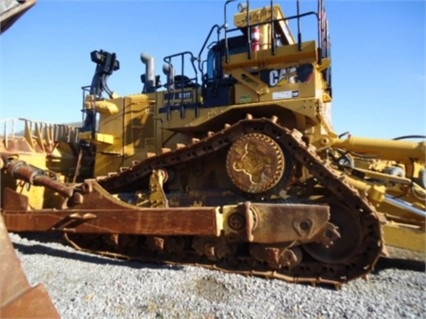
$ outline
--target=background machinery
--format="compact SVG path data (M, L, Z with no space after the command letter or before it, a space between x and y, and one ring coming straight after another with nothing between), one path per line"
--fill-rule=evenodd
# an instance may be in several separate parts
M229 28L227 22L212 27L197 56L187 51L165 57L163 71L167 79L163 86L155 72L155 59L147 54L140 54L147 71L142 76L143 93L120 97L108 88L107 78L120 67L116 54L101 50L91 52L91 60L97 65L91 85L83 88L83 105L84 121L81 128L26 121L24 137L12 133L4 134L0 147L2 174L2 214L9 231L63 231L69 242L77 248L108 255L150 261L195 264L221 270L281 279L291 282L328 283L338 285L370 273L388 244L424 252L425 190L425 141L383 140L338 136L333 130L330 117L332 96L330 44L324 2L319 0L317 12L298 12L293 16L286 16L280 6L271 2L262 8L252 9L248 0L234 16L234 28ZM299 23L303 18L317 21L318 39L303 42ZM297 37L290 30L289 21L297 21ZM224 7L226 21L228 7L232 0L227 0Z

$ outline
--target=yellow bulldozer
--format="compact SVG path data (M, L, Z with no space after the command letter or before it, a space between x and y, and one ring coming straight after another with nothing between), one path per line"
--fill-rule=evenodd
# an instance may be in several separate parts
M318 0L318 11L300 12L288 17L280 6L272 1L261 8L252 8L249 1L239 5L231 28L226 15L233 0L224 3L225 21L211 28L198 54L186 51L164 57L163 73L166 79L163 85L155 71L155 58L143 52L140 57L145 69L142 93L118 97L108 86L107 80L120 66L117 54L102 50L94 50L90 56L96 67L91 85L83 87L83 122L80 128L22 120L25 128L22 137L14 131L15 120L6 121L0 147L2 191L1 211L7 229L12 232L63 232L70 244L79 249L111 256L147 261L201 265L208 268L297 282L339 285L369 274L388 245L419 251L425 251L425 160L426 142L409 139L388 140L339 135L333 130L330 116L332 99L330 41L324 0ZM315 19L318 38L303 42L300 29L294 37L289 21L299 22L304 19Z

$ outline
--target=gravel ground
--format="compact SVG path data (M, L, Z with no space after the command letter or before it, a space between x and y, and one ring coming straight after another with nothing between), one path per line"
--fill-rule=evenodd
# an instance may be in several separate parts
M207 270L199 267L155 265L116 260L88 254L76 251L50 235L24 235L9 234L31 285L44 283L57 309L63 318L263 318L423 318L426 310L426 279L424 254L409 255L410 261L396 250L391 251L396 258L380 259L376 270L370 277L368 282L361 279L350 282L338 290L328 287L314 287L310 285L290 284L277 280L269 280Z

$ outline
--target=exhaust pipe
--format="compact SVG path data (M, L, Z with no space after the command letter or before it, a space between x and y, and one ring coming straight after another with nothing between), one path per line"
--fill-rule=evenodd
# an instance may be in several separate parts
M145 64L146 70L145 69L145 74L141 76L141 80L144 85L142 93L151 93L156 91L155 69L155 58L145 53L141 53L140 57L141 61Z

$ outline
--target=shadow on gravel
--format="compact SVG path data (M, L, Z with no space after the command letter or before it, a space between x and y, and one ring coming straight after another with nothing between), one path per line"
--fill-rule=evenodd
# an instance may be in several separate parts
M44 254L62 258L78 260L91 263L107 265L120 265L134 268L167 269L178 270L183 268L182 266L151 263L138 261L129 261L96 255L82 252L75 250L74 252L57 249L37 244L35 245L28 246L21 244L14 244L15 248L24 254ZM417 260L404 258L390 257L381 257L378 261L374 270L373 273L377 273L383 270L390 269L396 269L420 272L426 272L426 265L425 260ZM18 235L29 240L34 240L43 243L58 243L71 248L64 238L62 233L22 233Z
M404 259L400 258L395 258L383 257L378 260L374 273L380 272L381 270L390 269L411 270L409 271L425 272L426 270L426 265L425 261L417 260Z
M60 258L76 260L83 262L104 265L123 266L138 269L158 269L181 270L183 266L174 265L160 264L136 261L132 261L117 259L95 255L78 251L68 251L45 246L41 244L30 245L26 245L18 243L13 243L16 250L25 255L33 255L35 254L46 255ZM74 249L66 244L63 245L72 249ZM24 236L20 236L25 238L30 239L30 237ZM36 240L40 241L39 236ZM54 242L45 240L45 242ZM62 241L61 244L66 242Z
M33 240L44 243L50 243L54 242L64 244L66 244L66 241L64 237L64 234L60 232L27 232L25 233L17 233L21 238L25 238L29 240Z

